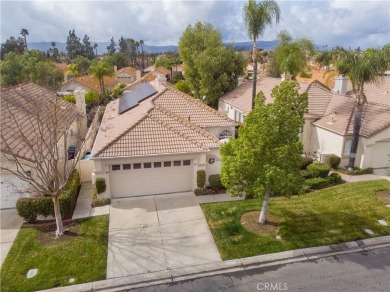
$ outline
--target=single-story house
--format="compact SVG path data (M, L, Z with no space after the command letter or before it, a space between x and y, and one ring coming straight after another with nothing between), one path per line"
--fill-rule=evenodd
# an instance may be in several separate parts
M302 130L301 137L305 153L321 161L325 160L326 156L334 154L341 158L341 166L347 165L349 157L349 150L351 145L354 107L353 93L348 84L348 79L343 76L339 76L335 80L333 91L316 80L310 83L300 83L300 92L308 91L308 111L305 116L305 124ZM390 77L384 77L384 82L378 85L369 84L365 85L365 91L368 101L364 108L360 140L355 165L361 168L373 167L377 173L383 173L388 164L390 149ZM226 113L228 117L240 122L244 122L245 118L251 109L252 82L246 82L220 98L218 110ZM257 81L257 91L263 91L266 97L266 102L272 102L271 93L272 88L282 82L280 78L262 77Z
M78 88L80 88L86 92L90 90L100 94L101 90L99 82L97 79L90 75L86 76L81 76L74 78L73 78L66 82L61 86L61 92L73 92ZM111 90L121 83L117 80L113 78L108 76L104 76L103 81L104 79L105 88L109 90Z
M117 71L115 66L114 79L115 79L120 83L126 84L130 84L141 78L141 71L136 69L132 67L125 67L118 70Z
M85 136L87 128L85 110L84 92L77 95L77 105L64 101L54 93L42 87L31 83L6 88L1 90L1 113L2 121L0 125L1 129L1 149L0 153L1 163L1 177L0 181L1 187L1 209L14 208L17 200L22 197L30 197L29 185L13 172L21 171L22 164L26 175L36 177L37 165L44 165L53 160L49 158L55 155L59 163L68 158L66 146L77 146L80 141L80 136ZM49 153L54 153L58 150L58 155ZM15 163L15 157L20 164Z
M92 159L94 163L93 181L97 178L105 178L107 188L103 196L114 198L192 191L197 187L196 179L198 170L206 170L206 179L213 174L220 174L221 160L219 149L224 140L233 137L236 123L230 119L194 98L185 94L166 84L166 78L159 76L155 81L142 83L136 89L109 103L106 108L92 151Z

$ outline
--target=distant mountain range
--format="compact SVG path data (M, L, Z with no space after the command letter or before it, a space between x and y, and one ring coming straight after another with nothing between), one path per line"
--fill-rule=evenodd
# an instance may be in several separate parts
M143 47L147 53L164 53L170 51L178 51L178 46L173 45L167 46L154 46L145 44ZM51 46L51 42L29 42L28 45L29 49L34 49L42 51L47 51ZM253 43L251 42L241 42L233 43L225 43L225 45L232 45L238 50L248 50L248 51L252 49ZM277 43L277 40L272 41L257 41L257 47L267 50L276 48ZM110 42L95 42L98 46L97 49L98 54L102 54L107 53L107 49L106 49ZM61 51L65 52L66 43L56 42L56 47ZM94 42L90 43L94 44Z

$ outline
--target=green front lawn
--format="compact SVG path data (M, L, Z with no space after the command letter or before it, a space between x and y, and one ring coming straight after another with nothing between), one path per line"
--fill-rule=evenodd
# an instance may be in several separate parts
M108 216L105 215L76 221L80 224L80 231L79 235L67 242L59 243L49 246L45 246L37 240L41 230L34 228L29 228L21 229L1 269L1 291L32 291L62 286L70 285L69 279L74 277L75 281L71 284L75 284L105 279L106 275L107 248L108 240ZM39 270L35 277L28 279L26 277L27 272L35 267Z
M257 235L244 229L240 223L241 216L246 212L260 210L262 202L258 199L252 200L205 204L201 205L222 258L226 260L307 247L331 244L390 234L390 209L376 197L376 192L382 190L390 190L390 182L385 180L378 180L344 184L299 196L271 198L268 212L279 217L280 223L278 234L282 237L282 240L276 240L275 235ZM386 220L389 226L383 226L378 223L379 218ZM371 229L375 234L371 236L364 232L365 228Z

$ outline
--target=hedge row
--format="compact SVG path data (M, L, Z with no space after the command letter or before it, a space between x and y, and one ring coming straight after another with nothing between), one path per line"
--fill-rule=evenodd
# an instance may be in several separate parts
M53 201L51 196L41 196L43 197L26 198L22 198L17 201L16 206L17 211L20 216L26 221L31 223L36 221L38 216L40 215L44 217L54 216L54 208ZM63 217L67 216L71 216L76 202L78 191L80 184L80 178L79 174L75 169L70 176L66 184L62 190L59 196L60 210Z

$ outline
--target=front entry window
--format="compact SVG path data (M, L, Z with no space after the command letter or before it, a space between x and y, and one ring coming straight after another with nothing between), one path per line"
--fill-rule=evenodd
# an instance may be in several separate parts
M224 132L223 130L219 136L219 140L227 139L232 137L232 133L230 131L226 130L224 130Z

